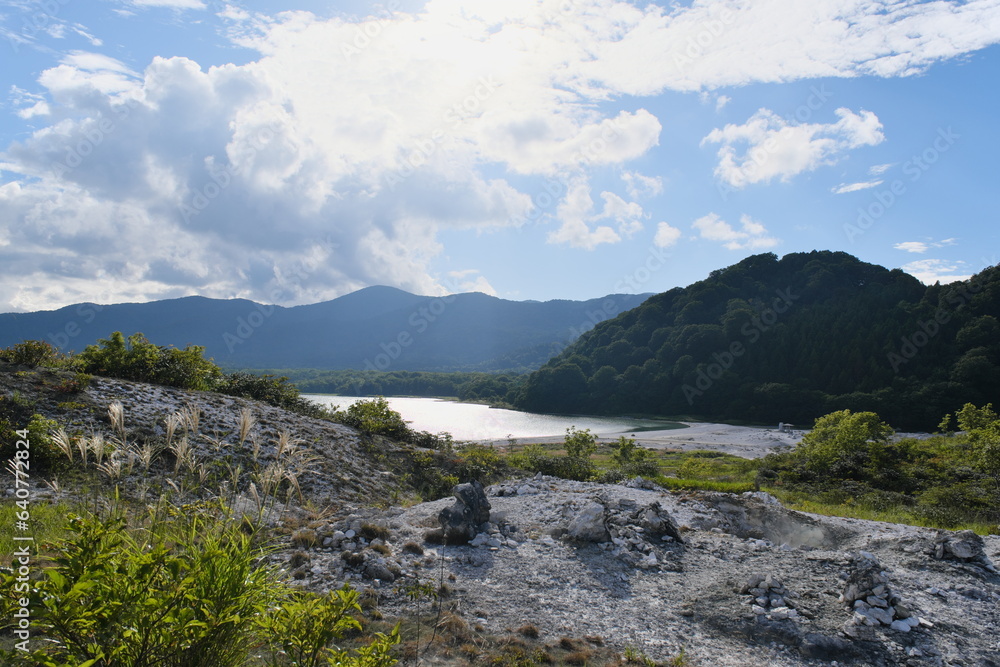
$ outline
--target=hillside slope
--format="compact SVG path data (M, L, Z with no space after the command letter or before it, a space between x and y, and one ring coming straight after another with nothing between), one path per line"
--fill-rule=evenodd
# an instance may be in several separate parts
M817 417L836 409L873 410L899 428L933 430L940 416L968 403L1000 402L1000 270L991 267L966 282L926 287L907 273L864 263L843 252L792 253L779 260L773 253L752 256L697 283L651 297L642 306L601 324L529 377L517 406L530 411L606 414L638 413L809 424Z

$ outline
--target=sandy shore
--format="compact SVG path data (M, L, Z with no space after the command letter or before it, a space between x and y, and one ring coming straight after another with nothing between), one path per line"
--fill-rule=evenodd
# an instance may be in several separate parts
M702 450L718 451L747 458L758 458L786 447L792 447L798 443L807 431L801 430L781 432L776 428L756 427L694 422L680 422L685 424L686 428L652 431L624 431L612 433L598 433L598 441L604 443L613 441L622 435L634 438L638 444L651 449ZM521 438L518 443L554 443L563 441L563 436L542 438Z

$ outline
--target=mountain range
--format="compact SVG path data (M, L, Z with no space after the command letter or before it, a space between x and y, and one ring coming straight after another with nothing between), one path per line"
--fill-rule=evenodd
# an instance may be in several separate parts
M225 368L289 368L447 371L466 370L489 371L535 369L595 324L637 306L650 295L616 294L585 301L555 300L546 302L505 300L481 293L467 293L438 297L420 296L390 287L374 286L326 302L292 307L266 305L243 299L221 300L195 296L150 302L107 305L82 303L51 311L0 314L0 348L30 339L48 341L64 351L78 351L117 330L127 335L140 332L156 345L182 347L194 345L205 347L205 354Z

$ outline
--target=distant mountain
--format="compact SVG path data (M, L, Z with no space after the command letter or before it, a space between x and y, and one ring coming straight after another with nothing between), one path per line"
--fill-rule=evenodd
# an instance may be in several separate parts
M139 331L157 345L201 345L218 364L228 368L294 368L446 371L451 370L508 370L536 368L596 323L639 305L650 295L617 295L585 301L510 301L475 292L441 297L418 296L395 288L376 285L327 302L287 308L260 304L243 299L227 300L192 297L151 302L109 305L79 304L52 311L0 315L0 348L28 339L47 340L62 349L78 351L117 330L129 335Z
M843 252L792 253L779 260L773 253L752 256L729 268L713 271L707 279L651 297L638 307L600 324L528 378L514 402L524 410L561 413L686 415L706 419L737 419L775 423L785 421L809 426L816 417L838 409L873 410L897 427L933 430L943 414L955 411L966 402L1000 405L1000 268L990 267L968 281L927 287L906 273L865 263Z

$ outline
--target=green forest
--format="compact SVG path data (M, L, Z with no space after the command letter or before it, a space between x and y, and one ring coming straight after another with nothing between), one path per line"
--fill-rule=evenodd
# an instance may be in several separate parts
M642 305L596 326L509 392L506 398L520 409L536 412L686 416L710 420L744 420L761 423L784 421L807 426L823 414L845 409L876 412L898 429L933 430L941 416L967 404L1000 403L1000 270L992 266L965 281L928 287L902 271L865 263L844 252L815 251L778 257L771 253L752 256L730 267L712 272L707 279L651 297Z

